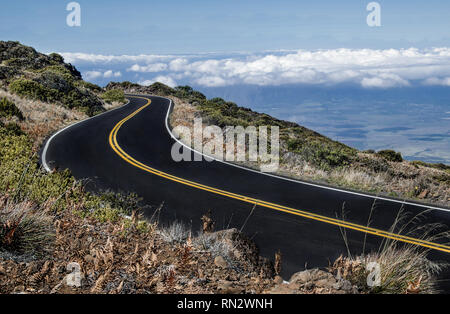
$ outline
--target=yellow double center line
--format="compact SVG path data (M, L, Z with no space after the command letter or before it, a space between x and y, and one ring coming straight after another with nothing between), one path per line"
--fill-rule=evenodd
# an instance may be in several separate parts
M160 171L142 163L136 160L125 152L118 143L117 138L118 132L123 125L151 104L151 100L145 97L139 97L135 96L134 98L146 99L147 103L116 124L109 136L109 143L112 148L123 160L132 165L147 172L164 178L173 181L202 190L249 203L302 217L353 230L381 237L415 245L448 253L450 253L450 247L445 245L431 242L385 231L344 221L339 219L331 218L303 210L299 210L268 202L218 189L195 182L191 181Z

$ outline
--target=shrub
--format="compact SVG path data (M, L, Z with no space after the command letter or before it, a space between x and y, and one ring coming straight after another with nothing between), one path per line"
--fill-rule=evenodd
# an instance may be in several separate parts
M126 101L124 93L122 90L114 89L110 90L109 90L102 94L101 97L106 102L111 104L115 102L121 103L125 103Z
M224 237L224 236L217 233L201 233L197 237L193 239L194 246L203 251L210 252L213 257L221 256L230 262L229 257L230 257L230 253L233 249L228 241Z
M10 135L17 136L24 135L24 133L20 127L17 123L12 122L10 123L5 124L7 125L2 125L4 128L7 134Z
M341 167L349 165L355 154L354 149L347 148L343 145L334 144L334 142L328 142L319 138L315 140L304 140L296 138L287 140L287 146L289 151L300 154L304 160L322 169L327 170L334 167Z
M393 151L394 150L382 150L377 152L377 155L385 159L386 160L394 162L402 162L403 160L401 153Z
M23 202L19 203L7 203L5 207L0 210L0 249L21 254L31 254L39 257L51 251L52 243L55 236L52 223L52 219L44 213L40 207L33 211L33 204L29 202Z
M58 91L46 88L41 84L31 80L23 79L18 79L14 81L9 85L9 90L13 93L26 98L38 100L46 102L52 102L57 100L58 96Z
M411 164L415 166L421 166L425 167L432 168L445 171L450 171L450 166L442 163L429 163L421 161L412 161Z
M10 118L14 116L22 120L24 119L22 112L18 109L14 103L10 101L5 97L4 97L0 99L0 117Z
M159 82L156 82L150 86L149 87L154 93L162 95L173 95L175 94L175 90L168 86Z
M181 243L187 240L190 234L190 229L186 227L183 223L176 221L170 225L166 227L161 227L159 232L164 241L171 243Z
M62 64L63 62L64 64L64 58L60 55L56 53L53 53L49 54L50 59L56 63Z
M193 90L193 88L189 86L179 86L175 88L175 96L179 98L189 99L189 101L202 100L206 100L206 96L201 93L197 91Z
M99 86L95 84L81 80L80 80L75 83L78 87L87 89L93 92L98 93L104 90Z
M105 204L109 204L111 207L119 210L121 214L130 215L134 212L138 211L140 207L139 204L142 199L138 197L136 193L117 193L110 191L106 191L97 197L99 202L101 202Z
M68 77L66 76L66 79L70 79L70 80L74 79L72 76L71 72L67 68L62 65L58 64L59 65L54 65L48 66L44 68L40 69L35 72L39 73L43 73L47 72L49 73L53 73L63 76L61 75L68 75Z
M344 274L344 279L348 280L354 285L358 286L365 293L392 294L419 293L423 293L427 294L436 292L436 275L443 269L443 265L434 263L427 258L427 253L412 246L400 246L396 244L391 245L379 252L363 255L353 258L349 257L343 258L339 258L334 264L332 268L334 271ZM372 287L367 286L367 279L371 274L366 268L374 262L380 266L380 285Z
M105 111L101 103L94 94L92 94L88 91L82 91L75 87L72 78L68 79L69 75L60 76L55 72L50 71L45 75L40 78L41 82L38 82L21 78L14 81L9 85L10 91L13 93L26 98L38 100L49 103L58 102L71 109L76 108L90 116L92 116Z

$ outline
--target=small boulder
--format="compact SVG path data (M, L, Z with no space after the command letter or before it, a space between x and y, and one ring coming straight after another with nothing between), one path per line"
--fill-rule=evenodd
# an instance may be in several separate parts
M218 291L223 294L240 294L244 291L242 287L233 283L233 282L223 280L219 282L219 283L217 286Z
M282 284L284 280L283 279L281 276L277 276L274 278L274 282L277 284Z
M292 275L289 281L291 283L296 283L303 284L312 280L311 274L309 270L305 270L305 271L298 272Z
M225 259L221 256L217 256L214 260L214 263L217 267L222 268L224 269L228 267L228 264Z
M282 285L277 285L273 287L273 288L268 291L264 292L266 293L271 294L293 294L296 292L292 290L291 290L288 285L284 284L280 284Z

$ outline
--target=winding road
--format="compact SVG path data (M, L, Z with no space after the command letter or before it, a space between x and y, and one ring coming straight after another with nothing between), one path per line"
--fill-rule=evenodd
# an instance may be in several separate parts
M218 161L174 162L171 156L171 149L176 140L170 131L167 121L172 105L170 100L162 97L129 95L127 105L68 127L55 134L46 142L42 154L42 164L47 170L68 168L77 179L89 179L88 188L94 191L109 189L114 191L135 192L149 205L145 210L145 215L150 216L161 203L165 204L160 214L160 221L167 224L177 220L192 226L193 230L200 230L200 217L210 209L217 229L236 227L241 229L258 244L262 256L273 258L275 251L280 250L283 256L282 274L286 279L293 273L305 268L328 266L328 263L349 250L353 254L359 254L363 251L378 250L383 241L396 240L407 245L416 245L430 250L429 256L434 260L450 262L450 245L422 240L419 234L407 233L417 226L432 223L450 224L450 210L387 198L374 196L260 173ZM397 229L390 230L401 208L410 218L423 213L419 220L399 234ZM442 287L450 287L450 275L447 271L442 276Z

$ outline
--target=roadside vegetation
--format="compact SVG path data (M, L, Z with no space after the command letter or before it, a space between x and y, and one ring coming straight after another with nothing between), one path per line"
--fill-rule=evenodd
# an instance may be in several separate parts
M410 294L423 293L431 294L440 292L437 278L438 274L450 266L446 261L432 262L428 258L431 249L401 242L390 239L383 239L377 251L365 252L367 233L364 238L362 252L358 255L352 255L349 250L346 256L341 256L329 267L329 271L337 276L349 281L354 285L361 287L363 293L394 294L406 293ZM411 236L424 241L448 245L450 241L450 232L445 224L424 224L420 222L427 211L414 216L404 211L402 206L388 231L402 235ZM343 240L348 248L348 239L345 230L341 229ZM371 218L375 207L375 202L369 214ZM368 228L371 222L369 218Z
M114 103L118 104L122 104L126 103L126 101L125 96L123 90L109 90L107 91L101 95L101 97L106 103L110 104L114 104Z
M0 97L0 118L10 118L15 117L20 120L24 119L22 112L18 109L14 103L7 98L6 97L2 97L1 99Z

